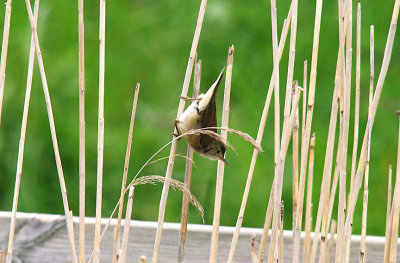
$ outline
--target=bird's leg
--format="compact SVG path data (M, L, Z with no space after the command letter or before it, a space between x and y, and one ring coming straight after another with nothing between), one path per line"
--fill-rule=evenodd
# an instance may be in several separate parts
M176 120L175 119L174 124L177 134L175 133L171 134L175 137L181 136L180 135L180 133L177 125L179 121L180 120Z

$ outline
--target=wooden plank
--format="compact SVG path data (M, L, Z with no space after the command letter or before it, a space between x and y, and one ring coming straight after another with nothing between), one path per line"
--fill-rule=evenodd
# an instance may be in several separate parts
M58 215L23 213L18 212L14 248L14 262L34 263L59 262L71 262L67 231L64 216ZM132 220L130 226L129 241L127 255L129 262L139 262L140 256L145 255L149 261L152 254L157 222L137 221ZM208 262L212 225L199 225L189 224L187 235L186 262ZM159 262L177 262L180 223L165 223L161 245ZM255 234L259 241L263 230L256 228L242 228L241 230L234 262L251 262L251 234ZM367 257L369 262L382 262L384 246L384 237L367 236ZM221 226L219 239L218 262L223 262L227 260L234 228ZM113 245L113 227L110 227L105 235L101 245L101 262L111 262ZM8 235L11 212L0 212L0 250L7 247ZM94 225L95 218L86 218L86 256L88 260L93 247ZM285 245L284 262L290 262L292 258L292 231L284 231L284 241ZM360 236L352 236L350 263L358 261L359 254ZM78 240L78 217L74 217L75 240ZM107 219L102 219L102 226L106 225ZM116 220L112 220L111 225L115 225Z

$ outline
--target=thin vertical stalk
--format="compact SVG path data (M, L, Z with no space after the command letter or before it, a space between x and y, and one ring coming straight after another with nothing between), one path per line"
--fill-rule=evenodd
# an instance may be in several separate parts
M388 180L388 186L387 201L387 205L386 220L385 233L385 237L388 237L389 232L390 228L391 209L391 205L392 201L391 202L392 188L392 165L389 165Z
M23 162L25 141L27 124L29 108L31 92L32 84L33 71L35 52L35 46L33 37L33 33L32 33L28 66L27 81L25 98L24 103L24 107L21 128L21 132L19 144L18 159L17 164L15 185L13 202L11 218L10 225L8 247L8 253L7 262L12 262L12 254L14 239L16 220L16 215L18 206L18 202L20 186L22 175ZM37 20L39 8L39 0L36 0L34 7L34 19L35 27L37 24Z
M117 262L121 263L125 263L126 261L126 257L128 242L129 238L130 222L132 214L132 210L134 193L134 187L130 187L129 192L128 200L127 204L125 220L123 236L122 243L121 253L120 258ZM120 207L124 205L120 204Z
M303 102L302 107L303 105L302 112L302 129L301 138L303 138L304 130L305 130L306 116L307 95L307 76L308 76L307 72L308 64L307 60L304 61L303 78Z
M100 262L100 244L101 240L100 235L101 226L102 194L103 172L104 143L104 94L105 62L105 27L106 5L106 0L100 0L99 33L99 97L98 120L98 131L97 154L97 170L96 213L95 227L94 246L94 252L95 250L94 259L94 263Z
M122 215L123 210L124 198L126 191L125 191L129 166L130 157L132 144L133 135L133 131L136 113L138 98L140 87L140 83L136 83L134 98L133 102L129 129L127 146L125 158L123 175L121 189L119 204L118 217L117 222L114 233L114 239L113 258L113 262L118 262L119 254L120 230Z
M248 176L246 182L245 189L243 195L240 209L236 224L235 231L233 236L228 258L228 263L232 263L241 227L249 193L252 179L254 172L256 162L258 155L258 150L254 149L249 169ZM256 142L260 145L262 140L263 134L268 113L273 90L274 78L275 71L273 71L270 81L268 90L258 130ZM290 23L291 19L292 5L288 13L288 17L284 21L283 28L281 34L278 53L279 55L279 62L283 52L283 48L285 44ZM260 250L262 249L262 245L266 246L264 244L262 239L260 246ZM267 242L265 237L264 242ZM273 192L271 190L271 195Z
M213 220L211 241L210 256L210 262L212 263L216 262L218 246L219 229L220 221L220 215L222 196L223 189L224 169L225 164L221 161L218 160L216 189L214 209L214 215ZM226 74L224 96L223 110L222 111L221 127L228 127L230 106L229 108L232 74L233 60L234 46L232 45L228 51L227 65ZM221 130L221 136L226 143L227 137L227 130Z
M298 184L299 154L299 114L297 110L294 126L293 129L293 145L292 143L293 151L293 158L292 162L293 166L292 179L293 185L292 189L293 201L293 220L296 216L297 199L298 195ZM294 95L292 99L294 102Z
M84 52L84 0L78 0L78 20L79 38L78 42L79 48L79 263L85 263L85 181L86 183L85 174L85 75Z
M185 193L183 193L182 208L181 222L180 235L180 239L178 251L178 262L184 263L185 249L186 237L188 220L189 212L189 206L190 200L189 196ZM187 152L187 156L185 174L185 179L184 183L187 188L190 189L191 182L192 166L193 164L191 160L193 159L193 151L188 144ZM201 60L195 63L194 83L193 88L193 98L198 97L200 88L201 72Z
M283 234L284 215L284 203L285 202L281 201L281 206L280 217L279 228L278 245L278 262L283 262L283 253L284 249Z
M188 92L189 84L191 76L198 43L202 26L207 3L207 0L202 0L200 7L195 31L191 48L187 66L179 104L177 114L177 120L183 112L185 104L185 100L181 97L186 97ZM164 220L165 212L169 188L169 182L167 181L163 184L163 188L159 206L159 210L158 221L155 240L154 245L152 263L158 262L159 252L161 242L162 232L162 228ZM177 144L177 140L173 138L171 145L170 153L165 177L169 179L171 178L173 169L176 150Z
M309 165L308 170L307 196L306 202L305 225L305 229L304 252L304 262L309 262L310 256L310 237L312 218L312 195L313 175L314 161L315 139L315 133L313 133L310 143Z
M11 5L12 7L12 0L7 0L5 11L4 24L3 34L2 45L1 53L0 68L0 128L1 126L1 118L3 99L4 92L5 78L6 64L7 60L8 46L10 27L11 12L12 10Z
M0 252L0 263L4 263L5 261L5 249L1 249Z
M337 221L333 220L331 226L329 237L329 241L328 245L326 258L326 262L331 262L331 260L330 260L333 249L333 246L335 242L335 236L336 226L336 222Z
M43 90L45 98L46 106L48 114L50 128L54 151L62 196L63 203L70 246L71 248L72 261L75 263L77 262L75 245L73 233L73 224L69 209L68 200L65 182L59 150L58 145L53 114L49 92L44 66L43 59L41 53L37 32L36 28L36 24L33 17L31 5L29 0L25 0L26 5L35 44L36 55L38 60L39 69L42 81Z
M356 73L355 94L354 129L353 142L352 157L351 172L351 176L350 189L353 189L354 185L355 173L356 168L357 152L358 145L359 125L359 115L360 93L360 80L361 58L361 4L362 3L358 2L357 9L357 26L356 61ZM350 190L350 196L353 194ZM373 81L372 84L373 86Z
M290 117L287 125L288 129L284 130L280 147L279 161L276 167L275 172L275 176L276 180L273 186L275 190L273 197L274 211L273 218L272 231L269 250L268 261L270 263L273 261L275 252L275 245L277 241L279 220L280 204L282 192L284 169L285 160L291 136L299 100L301 91L298 87L295 92L296 99L293 105ZM259 257L259 261L263 260L263 254L261 254L262 257ZM292 98L284 98L287 100Z
M315 94L317 71L317 67L318 53L320 30L322 7L322 0L316 0L316 8L314 30L312 57L310 75L310 81L308 98L307 117L304 133L302 138L301 153L300 177L299 188L299 195L297 208L296 215L297 216L296 220L294 237L294 241L293 262L295 263L299 262L300 252L300 236L302 223L303 203L304 193L300 193L300 189L304 189L305 181L306 168L308 156L308 152L310 140L312 121L314 106Z
M387 39L385 50L380 73L378 79L371 107L371 115L367 118L371 119L370 125L372 130L374 121L381 94L388 69L390 63L391 55L393 48L394 39L396 31L399 12L400 6L400 0L396 0L394 7L390 26ZM366 159L366 150L368 127L366 127L366 131L364 133L364 137L357 169L355 182L362 180ZM355 194L353 196L356 201L361 187L359 184L359 186L355 185L353 190ZM351 207L349 207L349 211L354 210L355 202L350 202Z

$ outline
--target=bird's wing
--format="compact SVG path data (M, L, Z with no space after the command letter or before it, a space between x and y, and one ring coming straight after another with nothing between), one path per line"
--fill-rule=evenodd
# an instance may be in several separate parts
M210 88L199 103L199 109L202 116L201 128L213 127L217 127L216 110L216 102L215 102L217 90L222 78L225 69L223 69L219 75L216 81ZM207 145L214 139L207 135L202 134L199 142L203 145ZM216 132L216 129L209 129L215 132Z

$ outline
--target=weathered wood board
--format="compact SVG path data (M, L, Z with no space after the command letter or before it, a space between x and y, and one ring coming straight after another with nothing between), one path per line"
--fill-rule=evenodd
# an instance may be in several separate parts
M71 258L64 216L58 215L18 213L13 256L14 262L35 263L43 263L50 262L54 263L71 262ZM131 227L129 235L129 242L127 256L128 262L139 262L140 256L145 255L149 262L151 258L157 222L131 221ZM209 256L211 233L212 228L208 225L189 225L188 230L185 262L208 262ZM159 262L177 262L180 223L165 223L162 239ZM250 248L251 244L251 236L254 232L259 242L262 229L250 228L242 228L236 252L234 262L251 262ZM383 262L384 237L367 236L367 256L368 262ZM226 262L234 228L221 226L220 229L218 255L218 262ZM113 230L116 220L113 220L105 235L101 245L101 262L111 262L113 243ZM0 212L0 248L7 248L8 236L11 212ZM93 248L94 224L94 218L87 218L86 229L86 257L89 258ZM292 231L284 231L284 262L291 262L292 252ZM358 262L360 237L355 235L352 240L351 253L351 262ZM78 246L78 218L74 217L75 242ZM107 219L103 219L102 224L106 225Z

